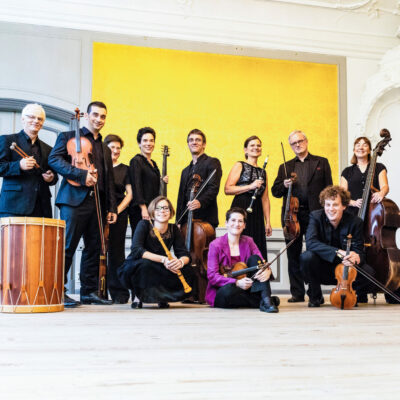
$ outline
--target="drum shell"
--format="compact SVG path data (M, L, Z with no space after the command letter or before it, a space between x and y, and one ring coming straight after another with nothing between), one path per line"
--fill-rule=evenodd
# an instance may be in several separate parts
M17 313L55 312L64 310L63 300L64 296L65 228L65 221L45 218L23 217L9 217L0 219L0 253L1 257L0 270L0 312Z

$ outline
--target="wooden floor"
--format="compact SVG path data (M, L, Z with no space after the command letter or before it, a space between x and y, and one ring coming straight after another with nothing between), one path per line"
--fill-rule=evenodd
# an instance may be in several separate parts
M350 311L341 311L325 305L318 309L308 309L306 303L290 305L285 296L282 300L279 314L267 314L248 309L232 310L211 309L205 306L172 305L167 311L150 308L132 310L129 305L97 306L84 306L59 313L28 315L0 314L0 394L2 400L19 399L265 399L331 399L340 396L344 399L399 399L400 371L400 306L386 305L382 295L378 299L378 305L363 305Z

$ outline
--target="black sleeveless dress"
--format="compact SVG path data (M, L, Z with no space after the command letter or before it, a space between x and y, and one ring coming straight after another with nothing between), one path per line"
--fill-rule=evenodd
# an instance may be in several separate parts
M245 162L241 161L242 169L238 182L235 184L238 186L242 186L250 184L256 179L261 178L263 179L263 183L258 191L252 207L252 213L248 213L246 227L242 234L252 237L255 243L259 249L264 259L267 260L267 250L265 230L265 223L262 205L262 196L266 187L266 171L259 167L255 167ZM249 207L254 191L249 191L235 196L230 207L240 207L245 210Z

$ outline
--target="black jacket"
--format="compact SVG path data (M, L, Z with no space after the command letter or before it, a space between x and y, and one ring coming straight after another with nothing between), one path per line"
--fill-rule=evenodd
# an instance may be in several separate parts
M309 210L312 211L322 208L319 202L319 194L324 188L332 184L331 168L327 159L326 158L309 154L310 162L309 169L310 167L310 172L308 182L308 202ZM283 197L282 214L282 220L284 215L286 201L286 197L288 190L284 185L283 181L286 179L286 176L283 163L281 164L278 171L278 174L271 189L273 196L279 198ZM295 171L295 163L296 157L286 162L288 176L290 177L291 173ZM296 191L296 184L294 184L292 192L293 196L297 196Z
M199 174L203 183L215 168L217 172L197 198L201 204L201 208L194 211L193 216L194 219L199 219L208 222L214 227L218 227L218 215L217 196L219 192L222 171L220 161L216 158L210 157L203 153L198 159L194 167L192 162L182 171L178 196L176 218L178 220L186 208L187 203L189 200L189 192L190 192L188 184L191 180L193 174ZM187 221L187 212L185 216L180 222L181 225Z
M75 131L61 132L57 138L55 145L48 158L49 165L58 173L64 177L57 195L56 202L57 206L63 205L78 206L84 201L89 191L93 190L92 188L85 186L86 178L88 171L76 167L71 164L70 157L67 150L67 143L70 139L75 137ZM115 194L113 169L110 149L106 144L102 143L103 155L104 159L105 189L106 212L110 212L117 213L117 208ZM73 186L66 180L69 179L78 182L82 186ZM80 130L83 137L89 132L85 127Z
M308 251L312 251L324 260L333 263L336 257L336 252L339 248L331 246L332 240L332 233L334 228L327 218L323 209L311 212L308 226L306 234L306 246ZM353 215L345 210L338 226L341 246L340 249L345 250L346 248L346 241L348 234L352 234L351 249L349 250L356 252L360 257L360 265L364 264L365 260L363 230L363 221L358 217ZM339 262L338 258L335 262Z
M9 135L4 135L0 136L0 176L3 177L3 182L0 197L0 212L21 215L28 215L33 212L38 194L39 192L41 198L44 217L51 218L52 216L50 185L54 185L58 179L57 173L51 183L45 182L40 172L34 169L29 171L24 171L20 169L20 161L22 157L16 152L10 149L10 145L14 142L29 155L31 155L31 149L26 137L26 133L23 130L18 133ZM40 164L41 168L45 171L49 170L48 159L49 154L52 148L41 140L37 139L40 147L41 159Z

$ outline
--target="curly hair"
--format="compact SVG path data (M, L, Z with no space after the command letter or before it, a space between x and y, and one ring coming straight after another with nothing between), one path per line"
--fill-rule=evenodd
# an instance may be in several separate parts
M326 206L325 205L325 200L330 199L334 199L338 196L340 196L342 204L342 205L347 207L349 205L351 197L349 192L341 187L337 185L331 185L322 190L319 196L319 200L322 207Z

